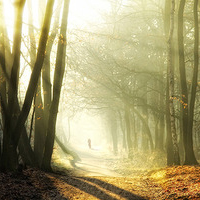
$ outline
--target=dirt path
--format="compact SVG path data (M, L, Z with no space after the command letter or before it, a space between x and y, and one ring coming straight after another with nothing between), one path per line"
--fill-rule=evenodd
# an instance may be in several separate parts
M31 199L58 200L72 200L76 199L83 200L133 200L135 199L140 200L151 199L149 200L180 199L193 199L200 200L200 166L193 167L185 166L178 166L180 167L163 168L147 174L143 175L138 172L137 176L131 177L92 176L75 176L67 174L50 173L46 173L36 169L27 169L20 173L12 174L14 173L0 173L0 186L1 190L0 195L1 200Z
M101 152L97 150L90 150L86 151L79 151L77 152L81 159L81 161L77 162L75 168L76 172L79 174L83 174L86 176L110 176L117 177L121 176L120 174L114 171L112 166L109 166L108 162L109 163L115 160L116 158Z
M144 200L148 199L152 200L177 199L192 199L200 200L200 166L187 166L169 167L162 168L152 171L145 171L138 169L131 168L132 172L127 175L122 174L125 170L125 168L120 169L123 163L117 163L121 165L117 168L114 166L117 158L98 151L82 151L78 153L81 158L81 161L76 163L76 167L63 172L46 173L36 169L27 169L20 173L0 173L0 186L1 190L0 195L1 200L31 199L58 200L72 200L76 199L83 200L135 200Z
M179 199L193 199L200 200L200 166L179 166L177 167L172 167L164 168L145 173L141 173L141 171L136 172L134 176L130 177L124 177L120 176L116 177L112 176L69 176L50 175L51 179L58 188L61 193L62 194L69 199L79 199L84 200L84 199L121 200L121 199L125 200L139 199L162 200L166 199L170 200Z

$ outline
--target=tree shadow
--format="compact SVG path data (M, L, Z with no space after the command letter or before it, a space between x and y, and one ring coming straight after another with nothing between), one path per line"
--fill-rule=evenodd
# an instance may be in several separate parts
M67 198L63 197L54 185L53 181L43 172L39 170L28 169L21 172L17 172L13 173L10 172L0 173L0 189L1 187L0 198L2 200L17 200L15 199L23 200L36 199L40 200L45 199L52 199L67 200Z
M145 200L145 198L137 195L133 193L118 187L114 185L98 179L97 178L87 177L81 177L81 179L88 181L97 185L101 187L106 190L118 195L121 197L128 199L132 199Z
M30 172L27 175L32 183L34 183L35 189L41 194L41 198L39 199L45 199L43 200L50 199L67 200L69 199L64 197L63 197L59 190L58 189L55 185L53 181L49 178L47 174L42 171L38 170L33 170L32 173L30 168Z
M53 174L55 177L74 187L79 189L84 192L89 194L101 200L115 200L124 198L128 200L145 200L147 199L143 197L118 187L104 181L100 180L96 178L84 177L66 176L58 176Z

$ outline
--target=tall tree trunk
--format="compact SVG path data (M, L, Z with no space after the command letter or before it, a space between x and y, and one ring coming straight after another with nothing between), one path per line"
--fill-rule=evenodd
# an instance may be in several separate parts
M169 98L170 100L169 91L169 69L167 66L167 71L166 94L166 129L167 133L166 142L167 160L167 165L170 166L174 164L174 153L172 139L171 130L170 119ZM168 39L170 26L170 15L171 5L171 1L167 0L165 0L165 8L164 21L164 25L165 35L166 39Z
M7 105L6 90L6 76L5 71L6 67L5 58L5 43L4 39L5 35L4 32L5 34L5 26L4 17L1 17L0 22L0 34L1 32L0 41L0 97L2 102L6 105ZM3 6L1 1L0 0L1 5L0 3L0 15L3 16Z
M46 136L45 131L46 131L44 123L45 123L43 108L44 107L43 104L41 92L41 78L39 78L38 83L36 94L34 98L35 98L35 126L34 143L34 152L37 158L40 165L41 165L43 154L45 142L45 138Z
M0 41L0 117L1 115L0 124L0 166L1 164L1 154L3 133L5 117L4 118L4 113L6 109L5 109L7 105L6 98L6 79L3 68L4 69L6 68L5 63L5 53L4 36L4 18L2 17L0 20L0 31L2 35L1 34ZM0 0L0 15L3 16L3 3ZM4 106L4 110L3 108Z
M43 152L45 137L44 119L43 112L43 105L41 93L41 78L39 78L38 83L37 90L35 96L34 95L35 101L35 105L33 105L35 110L35 126L34 145L34 152L37 159L39 163L41 163ZM31 70L33 70L34 64L36 57L36 44L34 30L33 26L33 22L32 15L33 17L31 0L28 0L28 5L29 13L28 18L29 16L29 23L30 25L28 30L29 34L30 44L30 58Z
M2 164L2 169L14 170L17 168L18 162L17 149L14 147L14 143L13 138L15 134L13 130L17 119L18 113L18 102L17 98L18 88L19 77L20 63L20 57L21 51L20 53L21 45L22 25L23 9L25 4L25 0L20 0L22 1L17 1L15 4L16 14L15 19L15 23L13 45L13 61L10 78L9 82L8 95L8 107L5 122L5 124L3 142Z
M191 95L189 107L188 120L188 126L187 133L185 141L188 144L185 144L185 160L184 164L188 165L189 164L198 164L198 163L195 157L193 149L193 125L195 101L196 97L196 91L198 78L198 74L199 56L199 52L198 54L199 48L199 34L198 15L198 0L194 0L193 15L194 13L194 30L195 28L194 35L194 62L193 75L192 82Z
M122 116L122 112L118 111L119 115L119 117L120 125L123 136L122 146L124 150L125 149L126 151L127 147L126 137L125 124Z
M3 167L4 169L15 170L17 163L17 145L18 145L22 130L23 130L25 122L28 116L32 102L34 94L36 89L37 83L43 63L46 45L48 36L51 19L54 1L55 0L49 0L47 6L46 14L45 16L44 25L42 29L41 35L39 43L38 52L35 65L31 75L31 77L28 88L26 94L22 110L19 115L15 121L16 121L16 125L12 125L12 127L8 126L8 122L6 128L5 133L9 132L10 134L5 136L7 136L4 141L5 147L3 147L3 153L2 157L5 162L3 162L4 166ZM17 98L17 94L15 92L14 97L15 102L18 102ZM11 86L16 90L17 87L16 87ZM6 145L10 145L7 148L6 150ZM16 73L16 70L12 70L15 71L12 73ZM11 140L11 143L7 142ZM16 82L17 78L15 78Z
M5 58L6 58L5 53L5 47L4 43L5 43L4 39L6 31L4 25L4 19L5 18L1 17L0 27L1 29L2 37L0 43L3 45L0 45L1 47L0 51L2 54L3 58L1 62L0 63L4 66L0 68L0 73L3 78L1 79L0 88L1 100L3 105L0 106L5 109L2 110L2 116L3 120L2 125L4 128L4 116L6 113L7 102L6 91L6 80L9 81L9 76L5 74L6 70L5 71L6 67ZM22 137L20 138L19 147L19 152L24 162L25 163L34 166L36 166L36 163L34 155L30 145L28 141L27 143L27 136L26 129L25 127L23 128ZM18 103L17 103L16 107L17 105L18 112L20 111ZM1 11L1 16L3 16L3 14Z
M142 81L143 85L142 86L144 90L144 95L145 93L143 101L144 106L142 107L142 114L147 125L148 125L148 110L145 106L146 104L147 106L147 83L145 79L143 80ZM148 151L149 149L149 142L147 132L146 134L147 130L145 125L143 122L142 127L142 147L144 151Z
M60 34L60 38L58 44L56 61L56 65L54 74L53 89L53 97L50 108L48 123L47 131L47 135L45 144L45 148L44 155L42 163L42 168L45 170L51 170L51 159L53 151L54 142L55 136L55 131L57 116L59 104L60 95L62 84L63 77L65 69L65 65L66 47L67 44L66 39L67 23L68 19L69 1L70 0L65 0L64 2L62 20Z
M168 56L167 60L168 62L169 80L169 102L170 120L171 130L173 146L174 154L174 163L175 165L179 165L180 164L179 151L177 139L176 127L175 122L175 114L173 101L174 93L174 70L172 58L172 41L174 29L174 19L175 5L175 1L173 0L171 2L171 6L170 21L169 36L167 42L167 46Z
M56 0L48 0L47 6L46 9L45 17L40 38L37 56L35 64L32 72L27 91L25 97L24 103L22 109L22 110L18 118L15 130L18 130L14 141L15 143L16 147L20 136L20 133L27 118L29 113L32 102L37 86L38 79L39 79L42 66L43 66L44 58L46 47L49 31L51 20L54 2Z
M160 107L159 112L160 112L159 115L159 137L160 135L159 140L158 149L162 151L164 150L164 142L165 130L164 115L163 111L164 107L164 92L163 88L165 87L164 84L163 80L160 80L160 88L159 103Z
M156 114L154 112L154 117L155 131L155 150L159 150L160 137L159 128L159 120Z
M42 85L44 96L43 94L44 100L44 107L45 119L48 118L48 115L52 98L51 89L50 71L50 56L52 49L54 41L58 32L59 26L61 8L62 1L64 0L59 0L58 2L58 6L55 12L55 19L53 25L52 31L49 37L47 46L46 51L45 60L44 58L44 63L42 71Z
M169 101L169 79L167 74L167 79L166 96L166 132L167 130L166 144L167 160L167 164L168 166L172 166L174 163L174 153L172 140L171 129L170 122L170 118Z
M179 5L178 16L178 36L179 62L180 83L181 87L181 96L182 104L181 108L182 120L183 129L182 127L183 133L184 149L186 150L187 147L187 139L188 119L188 95L186 78L185 63L184 47L183 36L183 15L185 4L185 0L181 0ZM185 150L185 154L186 152Z
M131 134L131 130L130 117L130 110L127 105L126 107L125 105L125 114L126 130L127 145L128 147L128 158L132 158L133 152L133 146Z
M197 13L198 5L198 1L194 1L194 11L193 9L194 14L195 30L195 34L194 39L195 37L194 54L194 67L192 83L192 89L190 103L188 100L188 92L186 76L185 61L184 50L183 29L183 16L185 4L185 0L181 0L179 5L178 16L178 36L179 58L179 63L180 79L181 87L182 107L183 134L183 138L185 153L185 159L184 164L197 164L197 161L194 154L193 147L193 137L192 139L193 127L194 108L196 93L197 80L198 68L198 47L199 43L198 18L198 11Z
M113 145L113 149L114 155L117 155L118 153L118 139L117 128L117 124L116 117L115 113L112 113L111 115L112 117L110 119L110 128L112 139Z
M133 141L133 147L134 151L137 151L138 149L138 134L136 130L136 122L134 113L132 113L131 122L132 127L131 125L132 129Z
M42 79L43 99L43 121L42 119L44 131L42 133L38 133L41 135L37 138L39 139L41 136L42 134L42 142L38 143L40 145L38 150L42 153L42 158L43 156L43 151L44 153L46 135L48 123L49 116L49 112L52 98L52 89L50 71L51 73L50 66L50 60L51 56L50 55L52 50L53 44L55 40L59 28L60 14L62 8L61 4L62 5L63 0L59 0L58 3L58 7L56 8L55 15L55 19L53 24L52 31L49 37L46 49L46 53L43 66L42 73ZM35 150L37 150L37 148L35 145Z

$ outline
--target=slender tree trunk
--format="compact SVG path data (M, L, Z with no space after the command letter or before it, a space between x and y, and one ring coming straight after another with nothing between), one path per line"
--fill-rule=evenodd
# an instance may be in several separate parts
M170 108L169 101L170 97L169 94L169 69L167 65L167 74L166 91L166 129L167 133L166 142L167 160L167 165L170 166L174 164L174 151L173 147L171 131L170 118L170 111L169 106ZM165 0L165 6L164 23L164 27L166 39L168 39L170 26L170 17L171 5L171 1L167 0Z
M62 4L63 0L59 0L58 2L58 6L55 11L55 19L53 25L52 31L49 37L47 45L45 58L44 61L42 72L42 80L43 98L43 116L44 120L42 120L43 122L43 126L44 130L42 135L44 136L42 140L40 141L43 141L41 145L39 146L42 146L42 159L43 157L43 152L44 152L46 136L48 123L49 116L49 112L52 99L52 92L51 77L50 73L51 73L50 67L51 57L51 53L54 41L58 32L59 27L60 15L62 7Z
M183 138L185 153L185 159L184 164L197 164L197 161L194 154L193 147L193 137L192 139L193 127L194 108L196 93L197 80L198 68L198 47L199 43L198 18L198 11L197 13L198 5L198 1L194 1L194 11L193 9L194 14L195 30L195 34L194 39L195 37L194 54L194 69L193 74L192 85L191 98L189 103L188 98L188 92L186 76L185 61L184 50L183 29L183 16L185 4L185 0L181 0L179 5L178 18L178 36L179 58L179 63L180 79L181 87L182 105L181 109L182 107L183 134Z
M50 71L50 56L55 39L58 32L59 26L60 15L61 9L62 8L61 5L63 0L59 0L58 3L58 7L55 12L55 22L54 20L52 31L50 36L49 37L47 46L46 51L45 60L44 58L44 63L42 71L42 82L44 102L44 111L45 119L48 119L48 116L51 102L52 98L51 89ZM45 123L47 127L47 122L45 122Z
M81 158L78 156L79 155L69 149L59 140L57 136L55 136L55 140L63 152L67 154L72 156L75 161L81 161Z
M170 122L170 118L169 101L169 79L167 74L167 79L166 96L166 128L167 134L166 143L167 159L167 164L168 166L172 166L174 163L174 152L172 140L171 129Z
M4 35L5 31L5 26L4 17L1 17L0 22L0 31L1 35L0 40L0 95L1 101L5 104L3 105L7 105L6 90L6 74L4 73L6 68L5 57L5 44L4 40L5 34ZM0 15L3 16L3 6L1 1L0 4L1 2L0 7Z
M131 134L131 130L130 117L130 111L128 107L126 106L125 110L125 114L126 130L127 145L128 147L128 158L132 158L133 152L133 146Z
M56 65L54 74L53 91L53 98L51 103L48 122L47 135L45 144L45 148L44 155L42 163L42 168L45 170L51 170L51 159L53 151L54 142L55 136L55 131L57 116L59 104L60 95L62 84L63 77L65 69L65 65L66 47L67 43L66 40L67 22L68 18L69 0L65 0L64 3L62 20L60 34L60 38L58 44L57 52Z
M31 75L31 77L28 88L26 94L22 110L19 115L19 116L14 116L15 118L18 117L17 118L14 122L17 122L11 126L10 125L8 121L5 126L5 131L7 138L5 137L4 136L5 140L3 141L5 145L3 148L3 153L2 157L5 162L3 162L4 166L3 167L4 169L15 170L17 166L17 148L21 134L22 131L24 127L25 122L28 116L37 84L44 58L46 45L48 36L51 19L54 1L55 0L49 0L47 6L47 11L45 16L44 25L42 29L42 31L39 43L38 52L35 65ZM14 96L15 100L13 101L18 102L17 98L17 94L15 92ZM13 84L17 84L16 83L17 78L16 77L14 82L13 80ZM11 73L15 73L18 71L13 69L14 72ZM15 89L16 91L17 87L11 87ZM13 118L12 117L12 122L13 122Z
M144 80L142 80L143 84L142 86L144 90L145 95L144 96L144 101L143 99L144 106L142 108L142 114L147 125L148 125L148 110L145 106L147 103L147 82ZM142 146L144 151L148 151L149 149L149 143L148 136L146 132L147 132L146 126L143 122L142 127Z
M194 30L195 28L194 35L194 65L192 82L191 95L189 107L188 120L188 124L187 135L185 135L185 142L187 142L187 144L185 144L186 149L185 150L185 160L184 164L188 165L189 164L198 164L198 163L195 157L193 147L193 125L195 101L196 97L196 91L198 78L198 74L199 56L199 52L198 54L199 48L199 34L198 15L198 0L194 0L194 6L193 10L194 16Z
M5 54L4 37L4 21L0 19L0 31L2 34L2 36L0 38L0 113L1 117L0 122L0 167L1 165L1 154L3 133L4 125L5 118L4 115L6 108L7 104L6 93L6 78L4 73L3 70L4 69L6 68L5 63ZM0 14L2 17L3 13L2 2L0 0ZM4 110L3 108L4 106Z
M174 27L174 19L175 5L175 1L173 0L171 2L171 6L170 21L169 36L167 42L168 57L167 61L168 60L169 78L169 102L170 120L171 130L173 146L174 154L174 163L175 165L179 165L180 163L179 153L178 146L176 129L175 120L175 116L173 100L174 94L174 70L172 58L172 42Z
M181 107L182 107L182 104L180 104L180 117L179 121L180 127L180 134L179 145L180 159L181 163L184 163L185 155L184 145L183 138L183 124L182 115L182 111L183 111Z
M149 126L147 123L146 119L142 116L138 110L133 107L131 107L132 111L136 114L141 121L143 126L146 130L145 131L146 134L149 139L150 146L150 150L153 151L154 147L153 139L151 133Z
M35 105L33 105L35 110L34 115L35 113L35 126L34 145L34 152L37 159L39 163L41 163L43 152L45 137L44 119L43 112L43 105L41 93L41 78L39 78L38 83L36 94L34 96L35 100L34 101ZM33 70L34 64L36 57L36 44L34 30L33 26L33 22L32 15L33 17L31 0L28 0L29 18L29 30L28 28L30 43L30 58L31 70Z
M112 116L110 119L110 128L112 139L113 145L113 149L114 155L117 155L118 153L118 140L117 127L116 116L114 112L111 116Z
M18 101L17 97L18 89L19 76L20 62L20 57L21 51L20 53L21 46L22 24L23 10L25 2L25 0L20 0L22 1L17 1L15 4L16 14L15 21L13 49L13 61L10 78L9 82L8 95L8 107L5 122L5 124L3 142L2 164L2 169L5 170L14 170L17 168L18 164L18 160L17 151L15 147L14 148L14 143L13 138L15 134L13 130L16 123L17 118L18 114L18 108L17 110Z
M42 99L41 90L41 78L39 78L38 83L38 85L35 97L33 98L37 98L35 100L35 126L34 143L34 152L38 160L39 164L41 164L42 160L45 143L45 138L46 136L45 131L46 131L44 123L45 123L43 108L44 108Z
M3 132L5 124L4 125L5 120L5 116L7 112L7 106L6 87L6 72L5 53L5 23L3 13L3 3L4 2L0 1L0 16L1 14L0 23L0 34L1 32L0 41L0 114L2 118L0 119L3 121L0 121L0 159L0 169L2 164L1 159L2 151L1 151L3 144ZM8 81L8 76L7 79Z
M164 108L164 92L163 88L165 87L164 84L163 80L161 80L160 87L159 103L160 107L159 112L160 112L159 115L159 136L160 134L159 140L158 149L162 151L164 150L164 144L165 130L165 126L164 119L165 121L164 113L162 112Z
M159 120L155 113L154 114L155 131L155 150L159 150L160 137L159 128Z
M118 114L119 112L119 117L120 125L123 136L122 146L124 150L125 149L126 151L127 147L126 137L125 124L122 116L122 112L119 111Z
M3 78L1 79L2 81L0 84L0 91L3 105L0 107L4 108L2 111L3 122L2 125L4 128L4 116L6 113L7 102L6 91L6 80L9 81L9 76L5 74L6 70L5 57L6 59L5 52L4 37L5 37L4 33L6 32L5 30L3 16L1 19L1 26L0 24L2 36L2 40L0 41L2 45L0 45L2 49L2 51L0 48L0 52L2 52L3 58L1 64L4 67L0 68L0 74L1 74ZM35 158L29 142L27 142L27 136L25 127L23 128L22 137L20 138L19 147L19 152L22 158L25 163L34 166L36 166ZM20 112L18 101L16 105L18 111L16 112ZM2 12L1 14L3 14ZM5 70L2 70L3 69Z
M136 122L134 113L132 113L131 124L132 124L131 128L132 127L133 143L133 148L136 152L138 149L138 135L136 129Z
M183 36L183 15L185 4L185 0L181 0L179 5L178 16L178 40L179 58L179 68L180 76L181 94L182 105L181 107L182 121L183 129L182 127L183 133L184 147L185 151L187 147L187 141L186 136L187 138L188 120L188 95L186 78L185 65L184 47ZM186 155L186 151L185 152Z

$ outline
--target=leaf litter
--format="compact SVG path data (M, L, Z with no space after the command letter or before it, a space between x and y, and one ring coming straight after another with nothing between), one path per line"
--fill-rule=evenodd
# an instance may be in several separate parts
M64 173L59 172L53 173L48 173L32 168L24 170L19 173L0 173L0 186L1 190L0 195L0 199L10 200L19 199L94 199L153 199L157 200L162 199L200 199L200 166L175 166L171 167L167 167L149 171L136 171L130 176L108 177L110 176L86 176L83 174L76 174L76 170L72 170Z

